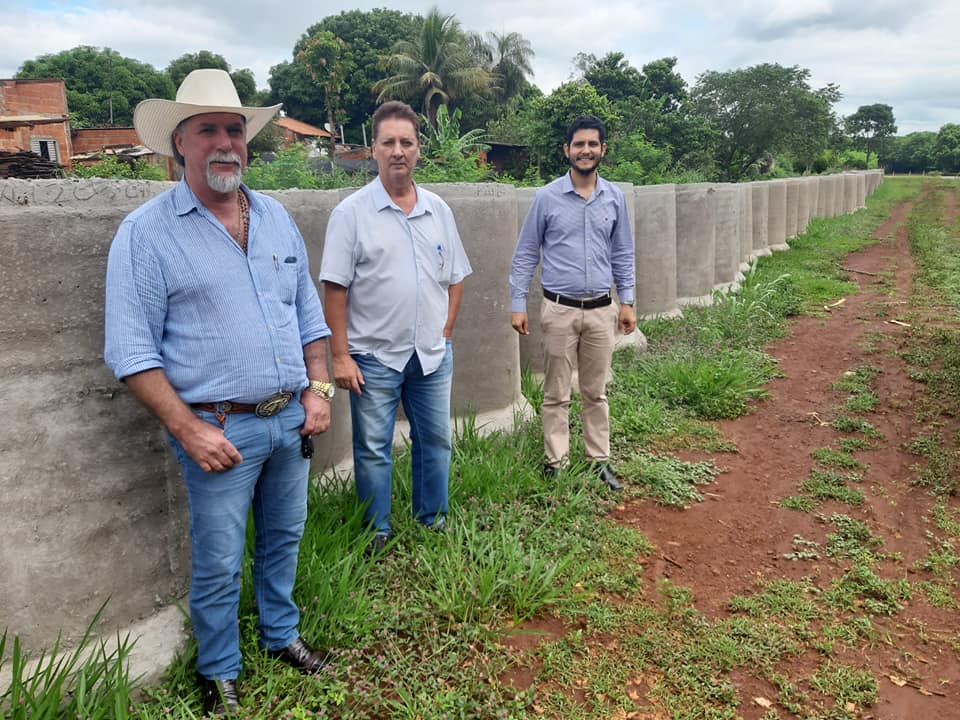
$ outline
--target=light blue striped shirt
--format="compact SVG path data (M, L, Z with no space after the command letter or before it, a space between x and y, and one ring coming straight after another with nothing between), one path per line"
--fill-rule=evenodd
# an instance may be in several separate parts
M326 232L320 278L348 288L347 304L347 337L350 354L370 354L382 364L401 373L415 350L425 375L433 373L444 359L446 343L442 333L448 317L448 287L461 281L472 272L450 208L439 196L417 185L416 205L408 216L390 198L378 177L340 203L331 214Z
M621 302L633 303L635 280L635 251L633 234L624 197L620 189L598 176L596 189L587 201L575 191L569 172L538 190L520 231L509 278L512 312L526 312L526 301L532 276L542 256L541 285L551 292L574 298L590 298L610 292L612 278Z
M107 268L105 322L105 360L118 379L160 367L185 403L225 401L255 403L280 390L299 391L308 385L302 347L330 334L309 269L304 241L288 212L275 200L243 188L249 198L250 218L247 255L243 253L217 218L201 204L185 181L144 204L124 219L111 246Z

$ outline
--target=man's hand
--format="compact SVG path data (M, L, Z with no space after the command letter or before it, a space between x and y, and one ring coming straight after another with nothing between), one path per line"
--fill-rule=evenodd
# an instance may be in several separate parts
M185 431L176 436L184 450L200 467L204 472L218 472L227 470L242 462L242 456L236 448L225 436L223 430L198 418Z
M331 422L331 401L317 396L308 389L302 391L300 399L305 411L304 424L300 432L300 436L311 436L320 434L329 429Z
M525 312L513 312L511 315L511 325L520 335L529 335L528 318L528 314Z
M625 335L631 334L636 329L636 319L633 306L621 304L620 307L618 321L618 326Z
M362 373L356 363L348 353L347 355L336 355L333 359L333 374L336 386L339 388L349 390L359 395L361 394L361 388L364 383L364 379Z
M222 429L202 420L179 398L162 369L154 368L123 378L131 393L159 419L180 444L184 450L200 467L205 472L218 472L226 470L242 462L242 457L234 445L227 440Z

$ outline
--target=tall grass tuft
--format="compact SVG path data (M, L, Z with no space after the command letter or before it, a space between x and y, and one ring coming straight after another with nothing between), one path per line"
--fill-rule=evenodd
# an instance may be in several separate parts
M127 638L117 638L116 647L111 649L106 642L94 637L93 631L99 622L105 608L105 603L97 612L76 647L67 652L61 652L61 639L59 635L49 653L42 652L36 660L23 651L19 638L14 635L10 663L11 679L9 687L0 695L0 716L9 720L57 720L61 718L81 718L85 720L120 720L129 717L132 683L128 675L127 661L134 643ZM0 639L0 670L3 666L8 636L6 629Z

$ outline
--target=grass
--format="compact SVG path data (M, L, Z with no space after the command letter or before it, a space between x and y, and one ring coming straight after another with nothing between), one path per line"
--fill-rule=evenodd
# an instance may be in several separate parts
M779 506L814 513L826 502L846 502L848 512L812 515L810 537L793 537L790 568L810 576L784 580L759 567L748 590L729 598L697 598L692 590L667 580L643 582L650 563L686 562L682 554L654 546L640 528L618 524L609 515L617 503L646 500L671 507L658 520L703 501L710 483L738 482L708 462L683 462L670 454L677 448L737 452L711 420L739 416L766 397L765 385L779 370L763 347L785 334L790 314L821 314L823 305L854 290L840 269L845 254L871 243L870 234L896 202L918 192L919 182L885 182L863 212L813 223L791 248L754 264L737 293L716 296L713 307L687 308L683 318L643 322L650 351L641 357L626 349L615 354L615 380L609 388L614 460L630 481L624 497L611 495L585 471L582 445L574 422L570 466L549 482L541 476L541 430L537 416L507 432L481 433L470 418L457 425L451 484L451 534L427 533L408 517L411 495L408 448L398 453L394 475L396 538L380 563L363 557L367 536L351 485L338 480L312 489L295 598L303 610L302 631L309 641L334 648L332 669L307 679L270 660L257 647L249 561L243 568L240 627L245 669L240 682L246 719L356 718L485 719L640 717L735 718L745 714L739 681L768 684L773 707L762 717L865 717L879 690L867 664L848 664L882 642L881 617L898 614L916 591L942 603L953 596L960 521L948 475L957 439L942 431L953 400L941 397L917 409L931 417L931 430L915 440L922 490L931 492L929 553L909 566L920 580L911 585L896 558L882 553L883 540L855 508L865 501L859 483L871 469L852 454L875 448L885 439L862 417L876 409L876 367L854 367L834 387L847 400L833 427L844 436L812 453L816 467ZM196 647L188 646L158 687L143 689L125 675L118 651L35 676L28 674L19 641L2 635L0 657L13 646L15 689L0 695L0 717L68 717L164 720L201 717L192 684ZM960 339L947 327L900 350L921 384L960 389ZM530 617L564 628L526 651L512 647L505 637L526 631ZM543 394L534 376L525 373L520 382L530 406L539 412ZM42 712L14 715L28 691ZM791 660L815 657L816 669L792 673ZM714 618L699 609L717 600L730 611ZM922 253L939 253L936 243L924 241ZM534 683L509 684L508 678L531 676ZM946 639L960 649L960 635Z
M866 467L863 463L853 456L851 452L846 450L834 450L830 448L816 448L811 453L811 457L821 465L843 469L861 469Z

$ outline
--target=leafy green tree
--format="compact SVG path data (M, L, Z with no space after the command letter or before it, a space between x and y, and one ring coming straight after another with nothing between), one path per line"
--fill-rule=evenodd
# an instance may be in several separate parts
M526 122L527 142L533 159L538 163L542 177L552 177L562 174L568 165L561 149L566 140L566 132L573 119L580 115L594 115L604 122L608 135L615 131L621 118L613 104L605 97L599 94L593 86L585 82L569 82L560 86L548 96L531 101Z
M575 66L582 69L583 79L590 83L600 95L606 96L610 101L618 103L627 100L633 101L645 99L650 95L646 92L645 79L639 70L631 66L622 52L611 52L598 60L593 54L579 53L574 60Z
M259 97L252 71L246 68L232 71L230 65L222 55L205 50L194 53L186 53L171 61L165 70L175 87L179 87L185 77L194 70L210 68L215 69L222 69L230 74L238 93L241 103L245 105L264 105L263 98Z
M603 169L603 174L606 179L632 183L636 185L653 184L665 181L672 168L673 161L669 150L655 145L640 133L612 138L609 143L608 164Z
M421 21L415 36L397 42L390 53L383 57L382 64L388 76L373 85L379 103L391 99L405 100L418 105L422 114L428 117L431 125L435 124L437 111L442 104L454 104L468 94L488 91L492 80L490 72L480 64L455 16L443 14L434 6Z
M323 87L327 121L330 132L329 141L329 157L331 161L335 158L336 130L337 120L342 118L340 95L344 89L347 71L350 61L345 58L345 42L328 31L322 31L310 37L304 44L303 49L296 55L296 62L303 65L313 81Z
M25 61L17 73L17 78L59 78L64 80L69 110L84 127L114 124L131 126L133 109L142 100L149 98L174 98L175 88L168 75L147 64L122 56L112 49L81 46L75 48Z
M941 171L953 174L960 172L960 125L949 123L942 126L937 134L934 150L936 167Z
M535 54L529 41L517 32L504 33L488 32L486 36L486 47L489 53L489 69L493 79L495 100L499 103L504 103L527 90L530 84L529 80L534 74L532 64Z
M323 97L323 89L311 79L305 67L301 64L286 61L271 67L269 79L271 103L282 103L287 116L321 127L325 121L325 109Z
M472 128L484 128L495 119L512 113L528 99L541 93L527 78L533 74L532 66L533 52L530 42L515 32L501 34L489 32L483 36L473 33L467 35L469 48L477 64L486 68L490 72L491 84L487 92L472 93L461 98L455 105L462 110L464 126Z
M866 164L868 168L871 153L875 151L879 154L886 138L895 135L897 131L892 107L885 104L874 104L859 107L857 111L845 119L845 128L847 133L854 138L855 144L866 151Z
M369 11L352 10L329 16L310 26L297 42L293 50L293 57L303 50L310 38L322 32L329 32L345 42L343 59L345 70L344 86L340 98L345 117L344 139L359 144L363 138L362 126L376 109L376 95L371 89L373 84L384 76L379 67L380 57L389 51L398 40L414 36L417 19L415 15L381 8ZM282 102L289 116L320 126L326 121L323 90L312 82L304 67L294 62L285 62L272 67L269 81L272 102Z
M899 173L923 173L936 168L936 158L937 132L915 132L902 137L891 138L885 153L879 160L892 172Z
M685 80L674 70L678 61L677 57L664 57L645 64L642 68L646 91L650 98L659 99L662 113L678 111L688 94Z
M678 58L667 57L652 61L643 66L642 72L631 66L622 52L611 52L602 58L582 53L575 56L574 63L582 75L598 92L612 101L623 118L620 128L621 135L627 137L640 136L649 144L668 151L672 158L671 166L699 168L707 174L712 174L714 135L705 120L687 110L683 104L687 95L685 80L674 70Z
M175 87L178 87L189 73L197 69L219 69L230 72L230 65L222 55L205 50L194 53L186 53L171 61L165 71L170 78Z
M783 152L791 154L801 165L811 164L829 142L831 131L836 122L830 107L841 98L837 88L831 84L816 91L808 85L810 71L797 66L785 67L775 64L762 64L752 67L725 72L707 71L700 76L690 94L690 104L693 110L713 126L716 132L716 160L722 179L735 181L743 178L762 158Z

